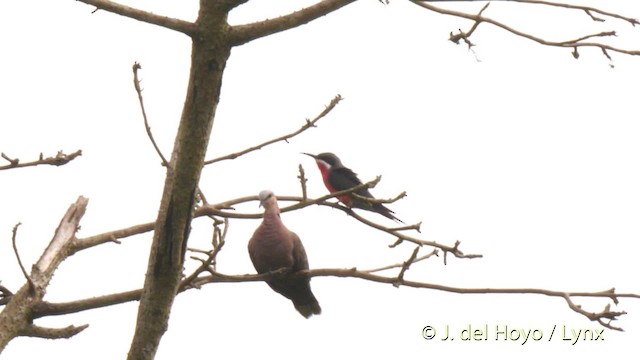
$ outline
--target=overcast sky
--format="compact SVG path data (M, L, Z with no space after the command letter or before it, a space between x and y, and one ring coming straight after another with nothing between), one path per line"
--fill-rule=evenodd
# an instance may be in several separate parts
M298 163L305 167L310 197L322 196L326 191L313 161L299 152L334 152L365 181L383 175L373 194L387 199L407 190L408 197L389 206L407 223L422 222L421 238L451 245L460 239L463 252L484 254L481 260L435 258L412 266L405 279L464 287L528 287L570 291L598 291L615 287L617 291L640 293L637 280L640 231L640 154L637 82L640 58L614 54L611 62L598 49L582 49L577 61L568 49L550 49L482 24L472 38L474 51L447 41L450 32L471 27L468 22L435 14L398 0L386 6L375 0L363 0L306 26L234 48L225 72L222 94L207 158L227 154L298 129L306 118L314 118L337 93L345 99L314 128L291 140L236 159L204 168L200 185L211 203L272 189L277 195L299 195ZM24 264L35 264L68 206L81 194L91 199L78 236L82 237L155 220L165 173L147 138L132 83L131 64L140 62L147 110L154 135L167 157L170 153L184 99L190 59L190 42L186 36L104 12L74 1L2 1L0 11L0 151L24 161L82 148L83 155L64 167L39 167L0 172L0 281L14 291L25 283L11 250L11 228L19 221L18 245ZM604 341L563 341L560 331L603 328L570 310L563 299L529 295L461 295L369 283L362 280L315 277L310 284L324 312L305 321L288 301L261 283L211 285L179 296L156 359L197 358L428 358L473 356L532 359L547 354L592 358L597 354L621 357L640 334L640 300L623 299L617 308L629 312L617 322L626 332L603 331ZM405 261L414 246L387 247L396 239L373 230L330 208L311 207L281 216L286 225L303 239L312 268L373 268ZM144 283L151 233L77 253L61 265L47 291L47 301L67 301L138 288ZM91 325L71 340L14 339L3 353L3 359L32 359L46 354L51 359L121 359L126 356L135 325L137 302L77 314L36 320L40 326ZM582 13L495 2L484 14L556 41L612 29L618 30L617 45L639 49L638 30L620 20L595 23ZM218 258L218 271L229 274L255 273L245 247L259 220L232 220L226 244ZM313 1L264 1L253 1L233 12L229 22L239 24L287 13ZM196 1L130 1L133 6L194 20ZM439 341L447 325L456 337L467 327L477 328L489 328L487 341ZM541 331L543 340L495 340L495 329L503 327ZM189 247L208 248L212 225L200 218L194 222ZM604 9L640 18L640 5L626 1L607 1ZM589 311L602 311L607 300L574 299ZM449 4L453 8L476 13L483 4ZM422 339L422 329L428 325L437 330L436 340ZM359 212L371 220L394 225L379 215ZM243 212L260 212L255 202L237 208ZM188 259L187 270L198 264Z

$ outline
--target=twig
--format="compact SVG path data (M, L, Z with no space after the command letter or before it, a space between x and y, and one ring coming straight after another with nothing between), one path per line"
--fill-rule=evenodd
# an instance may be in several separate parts
M403 267L405 263L403 262L401 263L385 266L378 268L367 270L362 270L363 272L370 273L379 272L392 269L397 268ZM413 261L414 264L427 259L433 256L438 256L438 249L434 249L429 253L425 255L415 258Z
M414 250L409 258L403 263L399 273L397 276L396 280L393 284L394 287L399 287L402 283L404 280L404 274L415 261L420 248L419 246L414 249Z
M141 69L141 65L135 61L132 67L134 78L133 80L135 89L137 94L144 122L146 132L156 152L161 159L164 166L169 167L169 163L162 153L155 140L151 131L145 109L144 102L142 94L142 89L140 85L140 81L138 75L138 70Z
M581 306L574 303L571 299L569 294L565 293L563 297L566 301L569 307L574 311L578 313L583 315L592 321L596 321L604 327L614 330L623 331L623 329L612 325L611 322L615 320L620 316L627 314L625 311L611 311L609 303L606 305L603 311L597 313L584 311ZM604 319L608 319L610 321L605 322Z
M603 22L604 20L596 17L592 14L595 13L604 16L617 19L622 20L629 23L633 26L640 24L640 23L637 19L628 17L618 14L601 10L597 8L586 6L578 5L574 5L566 3L558 3L539 0L511 0L509 1L523 3L536 4L554 7L559 7L576 10L581 10L585 12L592 20L599 22Z
M170 168L169 162L163 154L156 142L151 130L145 108L142 93L141 81L140 81L138 76L138 72L141 68L141 66L138 62L134 62L132 68L134 76L133 83L134 81L134 87L137 93L146 132L149 139L156 152L160 158L163 166ZM196 197L200 199L203 205L208 205L206 197L198 185L196 193ZM199 204L196 200L195 205Z
M422 221L421 221L414 224L407 225L390 228L392 230L396 231L415 230L419 233L421 233L421 227Z
M306 202L307 198L307 189L306 185L308 181L308 180L305 176L304 168L303 168L302 164L299 164L299 173L298 177L297 177L300 181L302 192L302 202Z
M216 267L216 257L225 244L229 223L228 217L223 220L225 221L214 223L214 229L212 242L213 250L207 252L208 256L205 260L199 258L193 257L193 259L201 262L201 265L188 276L182 280L179 286L179 292L186 290L189 287L194 287L194 281L201 274L206 271L210 272L211 274L215 273ZM220 230L219 225L224 224L223 230Z
M70 154L66 154L62 151L58 151L56 155L52 157L45 158L41 152L38 159L38 160L23 163L22 164L18 158L13 159L8 156L4 153L0 154L1 157L9 162L9 164L4 166L0 166L0 170L33 166L42 165L62 166L68 163L83 154L81 150L77 150L77 151Z
M207 165L220 161L234 159L245 154L261 149L266 146L282 141L288 142L290 138L294 137L308 129L314 127L316 123L334 109L335 107L343 98L338 93L331 101L320 114L319 114L312 120L307 119L304 125L298 130L293 132L248 148L241 151L205 161L204 164Z
M29 285L30 291L34 291L35 290L35 286L32 280L26 271L20 258L16 243L17 232L18 228L21 224L19 221L13 228L12 235L12 244L14 252L15 255L19 266L21 270Z
M465 32L459 31L459 33L455 35L452 33L450 33L450 38L448 39L458 45L461 38L466 44L470 50L474 45L469 39L469 38L477 28L482 21L482 16L483 12L487 9L490 4L488 1L477 14L477 19L474 23L469 31Z
M388 204L393 203L407 196L406 191L403 191L398 195L392 198L388 199L379 199L364 197L356 193L349 194L353 197L358 200L366 202L372 204Z
M12 165L14 166L18 165L19 161L19 159L13 159L9 157L3 152L2 154L1 152L1 157L6 160Z

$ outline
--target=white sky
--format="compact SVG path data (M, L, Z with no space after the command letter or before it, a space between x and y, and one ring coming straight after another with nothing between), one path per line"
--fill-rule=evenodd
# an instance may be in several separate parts
M446 40L449 32L470 27L465 21L434 14L397 0L386 6L372 0L358 2L317 22L234 49L227 67L208 158L229 153L297 129L339 93L346 99L314 129L286 143L203 169L201 186L211 202L255 194L266 187L281 195L298 195L297 166L302 163L309 179L310 197L326 193L313 162L299 153L333 151L365 181L384 175L374 194L388 198L406 190L409 196L390 206L407 223L423 221L421 237L450 245L461 239L463 251L485 255L478 260L434 259L411 267L406 279L468 287L534 287L572 291L598 291L614 287L621 292L640 292L637 284L640 201L638 155L640 151L636 85L640 59L613 54L615 69L599 50L583 50L577 62L567 50L546 48L482 25L474 36L475 54ZM82 148L83 156L62 168L42 167L5 171L0 174L0 281L13 290L25 283L11 250L11 228L20 220L19 247L24 263L33 264L40 256L68 205L81 194L91 199L79 236L87 236L155 219L165 175L146 136L132 83L131 64L140 61L146 105L154 135L168 157L185 95L191 45L186 36L100 11L73 1L2 1L0 11L0 151L24 161ZM212 285L179 296L156 359L195 358L308 358L459 357L472 355L532 359L547 354L595 359L596 354L621 357L640 333L640 300L622 299L619 309L630 312L617 323L625 332L604 331L604 341L581 341L572 346L557 333L546 342L552 328L601 328L570 310L562 299L519 295L461 295L403 288L351 279L314 278L311 286L322 307L322 315L305 321L285 299L261 283ZM369 229L335 210L314 207L283 215L286 225L301 236L313 268L371 268L405 261L414 247L387 248L395 239ZM40 325L63 326L89 323L91 327L70 340L16 339L3 351L3 359L55 358L76 359L120 359L126 356L135 324L137 302L68 316L38 319ZM144 279L151 233L76 254L61 266L47 292L48 301L67 301L140 287ZM484 15L503 15L506 22L559 40L616 28L620 45L638 48L638 34L629 24L611 20L598 25L580 12L565 18L566 11L539 13L538 9L494 2ZM219 257L219 271L231 274L254 273L245 246L258 221L232 221L226 245ZM238 24L286 13L305 4L293 1L255 1L234 11L231 21ZM456 335L470 323L473 328L490 327L490 341L424 341L420 332L427 324L436 327L439 338L447 324ZM507 326L511 328L540 329L546 338L538 342L495 341L493 328ZM163 14L193 19L195 2L129 2ZM195 221L189 246L207 248L211 226L202 219ZM625 1L608 1L605 9L640 18L640 5ZM590 311L600 311L607 302L575 299ZM457 4L458 9L478 9L484 4ZM251 203L239 211L259 212ZM381 216L365 213L366 217L387 223Z

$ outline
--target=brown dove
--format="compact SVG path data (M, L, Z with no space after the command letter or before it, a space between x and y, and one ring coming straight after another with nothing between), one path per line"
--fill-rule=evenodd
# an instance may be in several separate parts
M311 290L309 277L291 277L292 273L309 269L308 259L303 245L298 235L288 229L283 223L280 217L280 210L274 193L269 190L264 190L259 193L260 205L264 207L263 221L255 231L248 244L248 249L251 260L257 272L261 274L286 268L287 273L266 281L272 289L292 301L295 308L303 317L308 318L314 314L321 314L321 309L319 304Z

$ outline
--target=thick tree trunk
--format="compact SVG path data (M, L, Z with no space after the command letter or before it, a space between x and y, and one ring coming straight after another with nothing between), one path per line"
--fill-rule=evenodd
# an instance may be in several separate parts
M146 275L144 288L140 302L135 333L128 356L129 360L153 359L162 336L167 328L170 311L180 281L194 203L194 196L202 169L220 93L223 71L230 53L230 48L227 38L228 31L227 14L230 9L217 1L203 1L196 24L197 30L193 37L191 69L187 95L171 158L159 211Z

